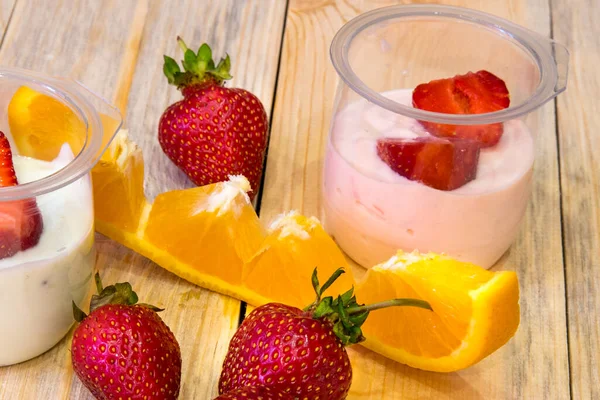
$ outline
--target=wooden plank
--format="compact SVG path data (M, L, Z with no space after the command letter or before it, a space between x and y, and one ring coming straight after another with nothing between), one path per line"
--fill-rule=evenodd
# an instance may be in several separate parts
M285 1L275 0L253 0L245 1L231 0L215 2L207 0L198 5L198 0L182 0L169 3L168 8L159 0L152 0L149 12L129 102L129 118L137 124L130 127L130 135L143 148L145 159L152 159L153 163L146 163L146 192L151 199L159 193L174 188L189 187L193 185L187 178L163 153L156 138L159 117L167 106L181 99L181 94L175 87L168 85L162 71L163 54L168 54L179 60L182 55L176 41L178 35L185 39L188 45L195 48L205 41L212 47L214 57L223 57L227 51L231 56L233 80L226 84L231 87L241 87L252 92L261 100L268 114L271 110L285 9Z
M556 142L552 134L556 128L552 104L545 106L531 123L533 128L541 133L534 176L534 192L518 240L494 269L516 269L521 283L522 322L517 334L505 347L474 367L453 374L438 374L411 369L359 347L349 350L354 366L355 378L349 399L477 398L550 398L562 399L570 397L566 338L566 325ZM279 78L284 84L278 86L260 217L268 221L279 213L294 208L307 215L322 216L320 187L322 183L321 172L336 86L338 79L329 59L329 44L336 31L349 19L369 9L400 2L389 1L365 2L291 0L289 8ZM549 6L546 0L491 2L456 0L442 3L480 9L509 19L545 35L550 33Z
M15 5L17 0L1 0L0 3L0 43L2 37L3 37L9 23L10 18Z
M597 18L600 14L600 4L593 0L564 1L552 1L553 31L555 40L567 46L571 52L567 91L557 98L558 135L559 139L563 222L567 292L568 322L572 399L600 399L600 362L598 358L600 351L600 160L594 156L595 150L600 147L600 106L596 100L600 95L600 76L594 72L593 66L600 62L599 45L600 29L597 24Z
M98 93L113 101L126 115L126 125L144 148L147 166L159 165L164 156L152 148L155 137L150 127L157 122L162 110L176 98L176 91L168 88L162 77L162 56L168 43L170 52L175 53L175 38L177 34L186 35L190 43L204 39L210 41L219 52L225 48L235 49L231 59L240 61L240 68L236 69L236 83L256 92L268 107L271 103L277 60L269 48L263 48L256 43L268 43L279 49L285 6L274 0L269 8L268 19L262 19L263 1L238 2L233 0L219 2L182 0L169 2L168 8L161 0L139 0L134 2L85 0L76 2L66 0L51 2L40 0L20 0L15 9L11 25L0 53L3 64L34 69L42 72L76 78ZM167 308L162 317L174 332L182 348L183 370L181 398L211 398L216 394L218 376L229 340L237 326L240 308L240 301L204 290L172 275L146 259L97 234L99 252L97 263L105 282L129 280L137 289L142 299ZM70 365L69 336L46 354L28 362L0 369L0 399L28 398L51 398L92 399L90 395L73 374ZM149 188L165 188L172 178L155 167L151 169ZM153 48L163 42L163 47Z

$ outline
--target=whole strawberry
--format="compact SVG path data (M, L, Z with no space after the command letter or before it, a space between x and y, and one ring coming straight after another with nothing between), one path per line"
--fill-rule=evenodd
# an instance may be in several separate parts
M197 53L187 48L181 37L177 39L184 52L183 73L174 58L164 56L164 72L169 82L180 89L184 98L168 107L160 118L158 130L159 143L166 154L195 184L200 186L227 180L230 175L243 175L250 181L253 195L259 186L267 142L268 121L265 109L258 98L244 89L223 87L224 81L232 78L230 74L230 60L228 55L216 65L212 58L212 52L208 44L202 44Z
M213 400L293 400L293 398L288 394L277 392L270 387L262 386L247 386L221 395Z
M224 362L219 384L219 393L226 393L247 386L266 386L278 392L287 393L299 399L340 400L346 398L351 384L352 370L345 346L364 340L360 326L364 323L370 311L384 307L400 305L416 306L430 309L429 304L421 300L409 299L397 299L367 306L358 305L352 289L337 298L329 297L321 299L322 293L345 271L338 269L321 288L315 270L311 279L317 296L315 302L303 310L279 303L270 303L257 308L246 318L232 339Z
M89 317L73 303L75 319L81 324L74 331L71 351L73 368L82 383L89 389L96 399L149 399L162 400L177 399L180 390L181 370L181 357L179 345L173 334L157 314L158 308L144 304L137 304L138 297L129 283L120 283L103 288L97 273L96 280L99 294L92 297Z

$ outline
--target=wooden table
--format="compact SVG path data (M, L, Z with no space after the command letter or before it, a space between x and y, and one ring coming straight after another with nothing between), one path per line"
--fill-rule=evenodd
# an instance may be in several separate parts
M146 189L150 198L167 189L190 186L184 176L162 155L155 137L158 118L164 108L180 96L162 77L162 54L177 55L176 36L181 35L190 43L210 42L217 56L228 50L233 61L233 85L249 89L261 99L272 119L265 181L257 208L266 221L284 210L297 209L306 214L320 215L321 164L337 79L328 57L329 42L340 25L366 10L400 2L380 0L219 0L0 0L0 63L78 79L119 106L126 117L126 125L134 139L142 146L147 163ZM448 0L443 3L470 7L505 17L567 45L572 50L568 91L543 108L544 125L537 156L533 197L518 240L495 269L517 269L521 286L522 323L515 337L503 348L471 369L444 375L410 369L360 347L350 349L356 377L349 399L425 399L429 398L542 399L600 399L600 157L592 155L600 149L600 26L600 3L596 0ZM210 399L217 394L217 381L228 342L246 309L239 301L194 286L114 242L98 236L98 266L106 281L127 280L142 291L145 300L167 308L162 316L178 336L183 355L182 399ZM85 399L92 398L71 372L68 337L52 350L27 363L0 369L0 399Z

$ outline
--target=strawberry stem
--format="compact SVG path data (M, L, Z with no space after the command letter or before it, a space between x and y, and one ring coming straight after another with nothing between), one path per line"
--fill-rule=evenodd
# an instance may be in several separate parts
M96 273L95 276L95 282L98 295L99 294L103 291L103 287L99 273Z
M184 53L188 50L188 48L183 39L179 36L177 36L177 41L180 47Z
M365 305L357 306L346 309L346 313L350 315L356 314L367 311L368 312L385 308L397 306L409 306L421 308L426 309L432 311L431 305L427 302L423 300L416 299L410 298L399 298L376 303Z
M368 317L371 311L394 306L411 306L425 309L432 310L430 304L424 300L408 298L402 298L389 300L368 305L359 305L354 294L354 288L352 288L335 299L331 296L321 298L323 292L327 289L345 272L343 268L337 269L322 287L320 286L317 274L317 268L315 268L312 275L311 279L314 290L316 294L316 301L305 308L304 311L311 315L315 319L325 319L330 321L333 326L333 331L340 340L343 345L347 345L359 343L365 339L362 333L361 327Z

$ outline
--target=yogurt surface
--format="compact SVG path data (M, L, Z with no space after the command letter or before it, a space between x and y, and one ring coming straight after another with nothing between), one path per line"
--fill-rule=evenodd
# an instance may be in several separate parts
M533 137L522 121L513 120L505 122L503 136L496 146L481 150L476 179L453 191L436 190L416 181L411 181L396 173L378 157L376 149L377 139L384 137L411 138L429 135L417 121L383 109L364 100L360 100L340 110L334 118L326 154L324 178L324 203L326 228L350 257L365 267L371 267L386 260L400 249L407 251L417 250L445 253L461 260L472 262L487 268L494 264L508 248L518 233L518 228L525 211L530 193L534 150ZM386 97L407 106L411 105L412 89L402 89L384 93Z
M0 366L21 362L36 356L51 348L67 333L74 321L72 314L72 300L80 305L89 293L95 259L94 242L92 191L90 177L86 176L60 189L43 195L36 199L43 218L44 230L37 245L25 251L20 252L11 257L0 260L0 311L3 321L0 325ZM21 184L40 179L61 169L74 158L66 146L56 159L49 162L18 156L13 157L16 174Z

